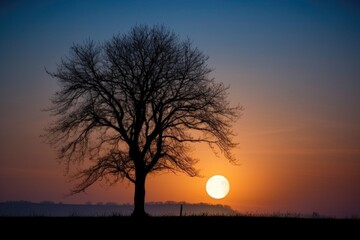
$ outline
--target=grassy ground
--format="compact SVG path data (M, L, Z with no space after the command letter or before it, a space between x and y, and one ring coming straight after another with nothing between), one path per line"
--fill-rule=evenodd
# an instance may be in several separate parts
M144 219L134 219L130 217L17 217L4 217L0 218L0 225L3 233L9 231L14 237L19 234L19 236L56 237L62 237L77 236L83 238L88 236L96 238L101 235L101 239L116 236L120 239L132 237L147 237L151 239L156 238L172 239L175 237L197 238L212 237L212 239L228 237L239 239L251 236L251 238L264 237L272 237L292 239L297 239L305 237L311 239L329 237L339 237L342 239L360 239L360 219L309 218L283 217L253 217L236 216L232 217L214 216L187 216L183 217L151 217ZM10 229L17 229L20 231L14 231Z

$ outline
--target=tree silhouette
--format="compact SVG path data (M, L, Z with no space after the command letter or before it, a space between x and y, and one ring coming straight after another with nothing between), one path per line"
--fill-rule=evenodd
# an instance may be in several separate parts
M68 171L71 165L87 161L86 167L77 171L73 176L79 182L71 192L75 194L84 191L95 182L104 178L112 183L125 179L135 184L133 216L145 216L145 183L147 174L165 170L183 172L191 176L197 176L199 172L193 167L197 160L187 154L190 144L204 142L220 150L228 160L235 161L230 150L237 145L232 140L231 124L239 115L241 106L231 107L227 99L227 88L221 83L217 83L208 75L212 71L207 65L208 57L196 48L192 47L190 40L180 41L178 36L163 26L152 26L140 25L132 28L127 34L115 36L102 44L89 40L81 44L75 44L71 47L69 56L61 60L56 72L46 72L58 81L61 89L53 95L49 110L57 119L46 128L45 140L57 149L59 159L65 163Z

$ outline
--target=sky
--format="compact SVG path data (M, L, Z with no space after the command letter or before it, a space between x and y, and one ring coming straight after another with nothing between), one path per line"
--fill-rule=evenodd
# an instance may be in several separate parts
M67 203L106 202L133 203L133 185L125 181L110 187L101 182L93 186L85 193L67 196L73 184L65 174L65 168L57 159L54 150L39 137L44 132L44 128L52 119L44 109L50 106L50 98L58 88L56 81L46 74L45 69L54 71L61 58L66 56L73 43L81 43L88 39L102 42L117 34L127 33L135 24L162 24L173 30L183 39L190 38L195 46L209 56L209 66L213 68L212 76L218 81L230 86L229 99L233 105L240 103L244 108L243 115L233 126L239 148L235 150L239 165L232 165L222 156L216 156L204 145L193 145L192 154L201 160L196 166L203 177L192 178L182 174L163 173L149 176L146 185L146 201L184 201L194 203L199 202L228 205L241 213L262 214L284 213L307 214L317 213L326 216L345 217L360 216L360 4L353 0L305 1L230 1L164 1L157 0L151 1L62 1L58 0L40 1L7 1L0 2L0 201L24 200L38 202L46 200ZM205 191L206 180L216 174L224 175L230 181L230 192L224 199L212 199Z

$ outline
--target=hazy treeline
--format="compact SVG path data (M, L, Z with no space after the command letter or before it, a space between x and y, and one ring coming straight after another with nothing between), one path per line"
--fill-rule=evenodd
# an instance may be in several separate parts
M85 204L74 204L56 203L49 201L45 201L38 203L23 201L0 202L0 216L78 216L127 216L131 214L133 209L133 204L119 204L111 202L105 203L100 202L93 204L89 202ZM182 215L235 215L238 213L229 206L223 205L213 205L205 203L168 202L148 202L145 206L147 212L153 216L178 216L180 213L181 204L182 206Z

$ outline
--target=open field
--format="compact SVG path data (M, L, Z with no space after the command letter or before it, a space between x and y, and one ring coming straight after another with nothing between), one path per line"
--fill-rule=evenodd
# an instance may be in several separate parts
M305 216L298 214L275 214L269 215L241 214L232 210L229 206L207 204L203 203L195 204L173 202L159 203L151 203L146 205L148 213L152 216L142 219L135 219L129 216L132 210L132 205L103 204L99 205L87 204L78 205L70 204L57 204L49 202L36 203L26 202L8 202L0 204L0 224L2 232L27 237L32 236L49 238L48 233L63 237L76 236L82 239L88 235L92 240L94 236L104 239L116 236L120 239L125 237L136 236L143 237L144 233L149 239L160 238L172 239L175 235L192 239L196 236L202 239L206 236L224 239L224 237L239 238L249 237L254 238L265 237L296 238L301 237L312 239L316 237L322 239L326 236L331 237L335 236L341 239L360 239L360 218L335 218L327 217L316 214ZM183 216L179 216L180 206L183 206Z
M0 220L3 231L13 232L12 228L27 229L26 236L47 236L49 232L59 236L98 236L106 237L109 236L119 236L119 240L125 236L147 236L152 239L153 237L166 238L177 236L186 237L203 237L207 236L212 237L231 237L236 239L251 236L251 238L262 237L274 237L293 238L304 237L312 239L320 236L322 240L324 236L340 237L343 239L358 239L360 235L360 219L306 218L284 217L261 217L231 216L227 217L219 216L197 216L175 217L149 217L145 219L135 219L131 217L115 217L1 217ZM20 232L17 234L24 234L24 232Z

